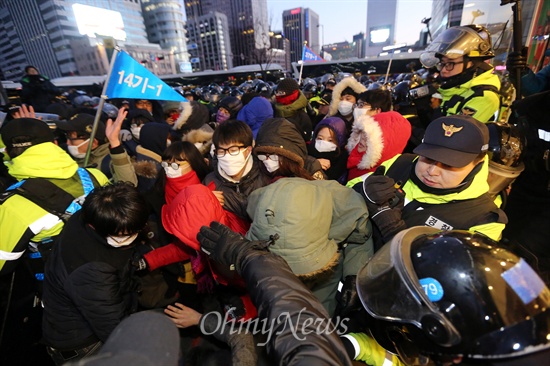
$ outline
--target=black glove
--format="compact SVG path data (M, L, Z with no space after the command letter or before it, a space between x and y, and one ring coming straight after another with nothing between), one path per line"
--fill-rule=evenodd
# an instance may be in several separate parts
M134 253L134 256L133 254L131 264L135 269L136 271L140 271L144 270L148 268L148 265L146 261L141 254L137 253Z
M261 250L265 250L273 241L278 239L278 236L267 242L257 241L250 241L239 234L234 232L226 226L217 222L212 222L209 227L203 226L197 235L197 239L201 245L201 250L208 255L215 261L221 264L229 266L234 266L236 270L240 273L240 262L247 254L252 249Z
M366 199L367 203L383 206L388 204L390 200L394 198L396 194L395 181L390 177L383 175L385 170L385 166L379 166L374 173L367 177L363 184L363 193Z
M371 215L371 219L377 227L381 233L382 237L384 243L388 242L392 237L400 231L406 229L407 227L405 223L402 219L402 209L398 207L394 208L390 208L388 205L384 207L379 207L377 212ZM368 212L371 212L370 207Z

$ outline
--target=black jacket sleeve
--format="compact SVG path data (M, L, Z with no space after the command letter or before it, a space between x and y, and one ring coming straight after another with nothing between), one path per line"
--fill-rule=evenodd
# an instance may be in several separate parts
M282 258L271 253L253 250L243 259L240 272L246 283L253 302L257 308L260 321L266 324L271 333L267 346L268 354L273 357L276 365L352 365L345 349L328 315L320 303L293 273Z

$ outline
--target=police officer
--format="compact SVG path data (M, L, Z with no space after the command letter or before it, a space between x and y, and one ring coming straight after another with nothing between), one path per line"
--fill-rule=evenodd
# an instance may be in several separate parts
M461 114L471 116L482 122L492 120L500 105L499 91L501 84L497 75L493 74L493 67L484 61L494 57L490 34L485 27L476 25L468 25L466 26L453 27L444 31L428 46L425 52L421 54L420 60L424 66L428 68L435 67L440 71L440 84L439 92L443 98L439 114L443 116Z

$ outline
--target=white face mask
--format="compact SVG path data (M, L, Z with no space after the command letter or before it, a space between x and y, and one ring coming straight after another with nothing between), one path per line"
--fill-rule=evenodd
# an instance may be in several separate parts
M130 129L131 132L134 138L139 140L140 134L141 126L132 126Z
M338 111L339 111L341 115L346 116L352 113L353 107L353 103L346 101L340 101L338 107Z
M67 147L69 154L73 156L74 158L81 159L85 157L86 155L86 153L82 153L77 150L91 140L89 139L87 139L80 144L75 146L76 145L68 145Z
M164 168L166 175L167 178L177 178L182 176L183 174L183 170L181 166L177 169L175 169L170 166Z
M366 108L355 108L353 112L354 119L356 120L360 118L362 116L366 115L367 113L370 109Z
M263 162L268 172L271 173L279 169L279 161L274 161L270 159L266 159L268 160L264 160Z
M315 147L317 151L322 152L331 152L336 150L337 149L337 145L331 142L323 140L316 140L315 143Z
M138 234L137 232L136 234L123 236L107 236L106 241L107 239L107 243L113 247L120 247L127 246L133 243L133 241L137 238Z
M250 153L245 159L244 155L244 151L247 149L242 149L237 156L233 156L226 152L226 154L222 157L218 157L218 170L222 170L226 174L231 177L236 175L243 169L251 155Z

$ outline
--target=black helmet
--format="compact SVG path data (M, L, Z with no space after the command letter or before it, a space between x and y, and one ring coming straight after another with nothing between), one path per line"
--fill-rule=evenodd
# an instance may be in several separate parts
M224 98L219 102L219 108L223 108L227 110L230 114L230 118L233 119L235 118L237 114L243 106L242 102L241 102L240 98L233 96L228 96Z
M261 81L257 83L254 89L255 93L257 93L267 98L271 97L273 90L270 85L265 82Z
M445 359L462 355L465 359L502 360L550 349L550 291L541 279L525 261L484 235L459 230L443 231L430 227L420 226L402 231L379 250L357 275L357 291L363 305L372 321L371 333L382 346L391 351L396 350L406 364L425 356Z
M244 92L237 87L232 87L231 91L229 95L232 96L236 97L240 99L241 99Z
M409 81L401 81L401 82L391 89L393 104L396 104L405 103L409 101L408 94L409 96Z
M209 96L208 101L214 104L219 102L221 98L221 88L216 84L215 83L213 87L212 84L209 88Z
M317 95L318 89L317 90L317 85L310 83L308 83L302 88L302 92L308 100L309 99L310 99Z
M469 58L475 58L483 60L493 58L495 55L492 48L491 37L490 33L485 27L478 25L455 26L447 29L437 36L420 56L420 61L422 65L428 68L436 66L441 57L445 56L451 59L454 59L465 56Z

